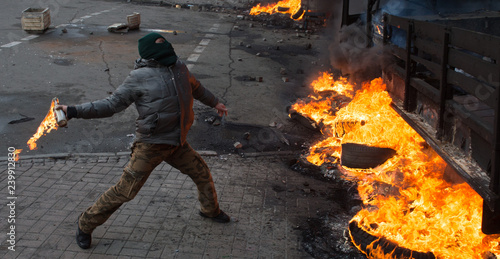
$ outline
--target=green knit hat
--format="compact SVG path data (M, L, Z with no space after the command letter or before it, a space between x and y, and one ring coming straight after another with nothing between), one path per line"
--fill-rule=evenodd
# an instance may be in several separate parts
M177 56L172 46L163 36L158 33L153 32L143 37L138 40L138 48L141 58L146 59L153 59L157 61L162 65L169 66L175 64L177 60ZM154 43L159 38L165 39L165 43Z

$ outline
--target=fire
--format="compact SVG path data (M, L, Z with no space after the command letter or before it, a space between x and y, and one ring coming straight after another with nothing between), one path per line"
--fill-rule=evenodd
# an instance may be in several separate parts
M400 246L414 251L431 252L438 258L480 258L488 251L500 257L500 236L487 236L481 232L482 206L482 198L465 183L454 185L443 180L443 175L446 164L433 150L426 148L425 141L390 107L392 100L387 92L382 79L378 78L364 84L361 90L357 91L350 103L341 108L334 114L330 112L333 98L311 97L312 102L298 102L291 107L297 111L324 125L325 139L311 147L308 161L317 165L340 161L341 143L357 143L380 147L387 147L396 150L397 154L382 165L368 170L342 168L346 178L358 181L358 191L364 202L363 208L352 220L357 222L360 228L376 237L383 237L396 243ZM322 84L325 88L314 86L315 89L326 89L331 86L333 91L341 92L332 88L336 85L348 85L344 78L333 83L324 75L315 83ZM375 249L366 255L370 258L397 258L390 255L383 255Z
M266 6L262 6L258 4L251 9L250 14L253 15L258 15L261 13L267 13L271 14L278 13L286 13L291 14L292 19L298 20L302 19L303 15L304 14L300 14L300 13L302 6L301 0L282 0L275 4L270 4ZM297 18L294 18L295 14L301 15Z
M14 154L14 161L18 161L19 159L19 155L22 151L22 149L15 149Z
M298 112L307 115L317 122L320 122L328 124L332 123L331 119L332 117L331 113L327 112L333 107L343 106L345 100L339 100L343 103L338 103L338 99L337 96L342 95L352 98L354 89L354 86L348 82L346 78L341 78L338 80L334 80L331 74L324 72L322 76L312 82L311 85L315 93L329 92L333 92L335 96L328 96L324 97L320 95L319 97L309 96L317 101L308 103L302 102L296 103L291 107Z
M29 147L30 150L33 150L37 148L36 142L40 137L53 130L57 130L58 126L54 111L55 103L58 102L57 98L54 98L51 103L50 109L49 110L46 116L38 128L36 133L31 137L27 143Z

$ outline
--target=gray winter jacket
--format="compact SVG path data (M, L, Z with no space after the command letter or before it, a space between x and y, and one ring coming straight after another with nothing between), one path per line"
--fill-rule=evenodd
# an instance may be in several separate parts
M104 99L75 106L77 112L76 117L85 119L109 117L123 110L134 102L139 115L136 121L136 141L148 143L177 145L185 143L187 134L194 120L193 103L193 97L210 107L215 107L219 100L193 76L182 61L178 60L175 65L168 67L163 66L153 60L137 59L135 68L113 94Z

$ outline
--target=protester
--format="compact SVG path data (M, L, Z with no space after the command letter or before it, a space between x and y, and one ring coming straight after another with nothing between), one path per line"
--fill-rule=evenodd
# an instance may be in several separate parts
M94 229L105 222L122 204L133 199L144 184L155 167L164 161L190 177L197 186L200 205L199 215L223 223L230 222L230 217L219 208L216 191L209 168L202 158L186 141L187 134L194 120L193 103L193 97L206 105L215 108L220 116L227 115L227 109L221 102L192 75L183 62L179 60L172 46L164 37L157 33L151 33L138 40L138 49L141 58L135 61L135 68L113 94L104 99L73 106L59 105L55 107L64 111L68 119L75 118L91 119L109 117L114 114L122 111L134 102L139 115L136 121L136 137L131 148L131 157L119 181L100 196L96 202L79 216L76 237L76 242L83 250L91 247L91 235Z

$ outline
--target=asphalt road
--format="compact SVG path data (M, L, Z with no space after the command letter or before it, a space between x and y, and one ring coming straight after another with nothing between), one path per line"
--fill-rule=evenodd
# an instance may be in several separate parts
M24 150L22 154L78 153L127 151L133 139L135 118L137 114L133 106L110 118L87 120L76 119L69 121L68 127L59 129L44 136L38 141L38 149L29 152L26 144L47 112L53 97L58 97L61 103L70 105L105 98L117 88L133 68L133 62L138 57L136 40L152 31L157 31L163 34L173 45L177 54L187 63L196 77L226 104L229 110L229 117L218 118L214 110L196 102L194 107L196 120L188 139L194 148L230 153L235 152L233 144L238 141L243 142L245 151L261 151L299 149L312 133L290 121L285 109L299 97L306 96L309 90L305 85L324 69L328 58L321 53L324 45L325 37L317 35L307 36L302 32L294 29L265 26L259 21L242 20L233 12L197 11L173 8L168 6L141 5L119 1L62 0L50 2L48 6L51 12L51 27L42 34L30 34L23 30L21 24L22 11L29 7L39 8L41 1L11 1L0 10L0 57L1 63L0 80L0 150L7 152L8 146ZM126 23L126 16L135 12L141 13L141 29L124 33L108 32L107 27L113 23ZM220 121L218 126L211 124L211 118ZM269 127L270 123L284 127ZM287 71L286 75L281 74L283 67ZM262 77L262 82L252 79Z

